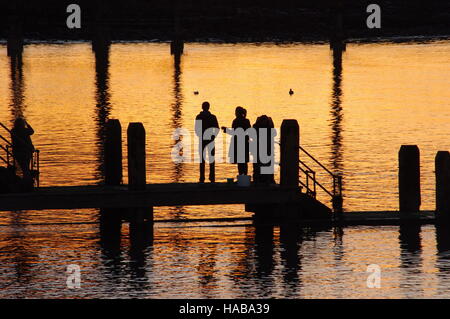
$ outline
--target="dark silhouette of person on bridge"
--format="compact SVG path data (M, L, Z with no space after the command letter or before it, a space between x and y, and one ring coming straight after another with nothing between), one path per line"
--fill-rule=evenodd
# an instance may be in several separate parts
M270 184L274 184L274 160L275 162L274 153L274 137L276 136L276 132L274 129L274 124L272 118L265 115L259 116L253 125L253 127L256 131L256 139L252 139L253 147L251 147L252 151L256 153L253 154L254 161L253 168L253 179L255 183Z
M248 129L251 127L250 121L246 117L247 112L243 107L239 106L235 110L235 114L236 118L232 121L232 130L227 130L226 126L222 128L225 133L231 133L232 137L229 150L229 159L230 163L236 163L238 167L238 175L248 175L249 149L249 137L246 131Z
M17 118L11 131L12 148L12 152L15 160L21 168L23 175L23 179L30 179L31 177L30 162L33 156L34 148L31 137L34 133L33 128L22 118Z
M209 174L209 178L210 182L215 183L215 141L214 143L215 138L219 132L219 127L218 122L216 116L212 114L209 110L210 106L209 102L202 102L202 110L196 117L195 126L195 130L196 134L199 138L200 171L200 177L199 182L202 183L205 181L205 167L206 153L208 153L209 165L210 169Z

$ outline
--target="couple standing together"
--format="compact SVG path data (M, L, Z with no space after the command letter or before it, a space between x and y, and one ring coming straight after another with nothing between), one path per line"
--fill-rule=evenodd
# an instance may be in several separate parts
M233 120L231 128L222 127L223 132L232 135L232 138L228 155L230 163L237 163L239 175L248 175L248 169L249 155L252 149L254 162L253 165L253 178L254 182L274 183L273 173L274 141L274 125L272 119L265 115L259 116L253 126L255 134L250 138L247 130L252 127L247 117L247 110L239 106L235 108L235 119ZM216 116L209 111L210 107L209 102L203 102L202 107L202 111L197 115L195 128L196 134L199 138L200 166L200 183L205 182L205 166L206 154L209 154L209 180L215 183L215 145L214 141L219 132L219 125ZM249 143L254 143L255 147L251 148ZM258 141L260 139L264 140L264 142ZM266 131L260 129L268 129ZM263 166L266 170L262 170Z

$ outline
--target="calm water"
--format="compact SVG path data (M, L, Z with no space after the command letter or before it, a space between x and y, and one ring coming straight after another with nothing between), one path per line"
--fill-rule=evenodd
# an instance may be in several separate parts
M112 44L109 61L97 61L86 43L54 45L38 44L26 46L22 70L11 70L5 46L0 47L0 122L10 125L15 115L23 114L35 129L34 143L41 151L41 182L42 186L95 184L101 181L102 135L106 118L121 119L124 138L128 122L141 121L147 129L148 180L154 182L193 182L198 180L197 165L192 163L176 164L171 161L172 131L179 126L191 130L202 101L208 100L221 125L230 125L237 105L246 106L251 123L262 113L271 116L278 128L285 117L298 119L301 129L301 144L332 170L344 175L344 209L350 211L397 210L397 154L401 144L417 144L421 151L422 181L422 209L434 209L434 157L437 151L450 149L450 91L448 84L450 69L450 41L441 41L422 44L351 44L342 56L333 56L326 45L258 45L188 44L180 63L175 63L166 44L140 43ZM75 211L13 212L0 214L0 297L41 297L64 296L98 297L129 296L156 297L420 297L445 296L450 285L445 242L432 226L405 230L398 227L359 227L336 230L315 230L255 227L238 223L215 226L210 223L200 224L158 223L144 246L132 244L125 224L121 243L111 247L99 239L96 209ZM180 207L155 209L155 219L177 219L251 216L239 205L223 207ZM65 288L65 266L78 263L82 270L82 289L74 291ZM366 288L366 266L377 263L382 268L382 289ZM215 170L219 181L237 175L235 166L223 162ZM328 198L321 194L320 199L328 204ZM292 97L288 93L290 87L296 92Z

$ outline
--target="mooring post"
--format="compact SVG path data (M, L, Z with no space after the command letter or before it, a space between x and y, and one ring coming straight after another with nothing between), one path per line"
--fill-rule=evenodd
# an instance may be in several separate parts
M436 212L440 218L441 217L450 218L450 153L447 151L440 151L436 153L435 162L436 192Z
M146 185L146 169L145 165L146 157L145 149L146 145L146 135L145 130L142 123L130 123L127 130L128 156L128 178L129 182L128 184L129 190L144 190Z
M300 137L299 126L297 120L289 119L284 119L281 126L280 149L280 185L287 187L298 187L299 183L299 153Z
M280 185L285 188L292 189L295 193L298 189L299 183L299 143L300 138L299 131L299 126L297 120L289 119L284 119L281 126L280 147ZM272 208L274 214L276 214L277 219L290 219L295 217L298 215L299 209L295 203L291 203L280 203L276 208Z
M122 170L122 130L120 122L118 119L109 119L106 124L106 133L104 147L104 169L105 183L106 185L117 186L122 184L122 179L123 175Z
M122 182L122 144L121 125L119 120L111 119L106 124L106 131L104 145L104 157L103 161L104 167L104 177L105 185L114 186L119 186ZM115 208L100 208L100 232L102 241L107 245L120 245L121 228L122 218L122 213L121 209Z
M140 191L145 190L146 186L146 134L145 129L142 123L130 123L127 130L128 158L128 187L130 191ZM153 207L139 208L133 211L131 219L132 223L131 222L132 228L136 221L138 224L145 221L153 222Z
M421 199L420 176L420 153L417 145L402 145L399 152L399 204L401 213L416 213L420 211Z

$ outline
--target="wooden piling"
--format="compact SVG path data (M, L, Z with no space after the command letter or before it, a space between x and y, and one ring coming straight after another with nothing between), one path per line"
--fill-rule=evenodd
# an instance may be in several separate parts
M146 137L145 130L142 123L130 123L127 130L128 156L128 184L129 190L144 190L146 185L146 169L145 165L146 157L145 149L146 143Z
M116 186L120 185L122 182L122 138L120 121L115 119L110 119L106 124L106 131L104 145L104 175L105 185ZM122 209L118 208L100 208L100 228L101 242L107 246L120 246L121 229L122 221Z
M109 119L106 125L106 134L104 148L104 164L105 184L115 186L122 184L122 179L123 175L122 170L122 131L120 121L117 119Z
M420 174L420 152L417 145L402 145L399 152L399 200L400 212L405 213L412 213L419 212L421 203Z
M450 153L447 151L440 151L436 153L435 162L435 166L436 188L436 213L439 214L439 217L443 217L450 218Z
M280 185L287 187L298 187L299 183L299 147L300 139L299 126L297 120L289 119L283 121L281 126L280 151Z
M140 123L130 123L127 130L128 156L128 187L130 191L141 191L146 189L146 135L144 126ZM141 224L145 221L153 222L153 207L144 207L132 210L130 220L132 229L140 229L140 226L136 227L134 226Z

